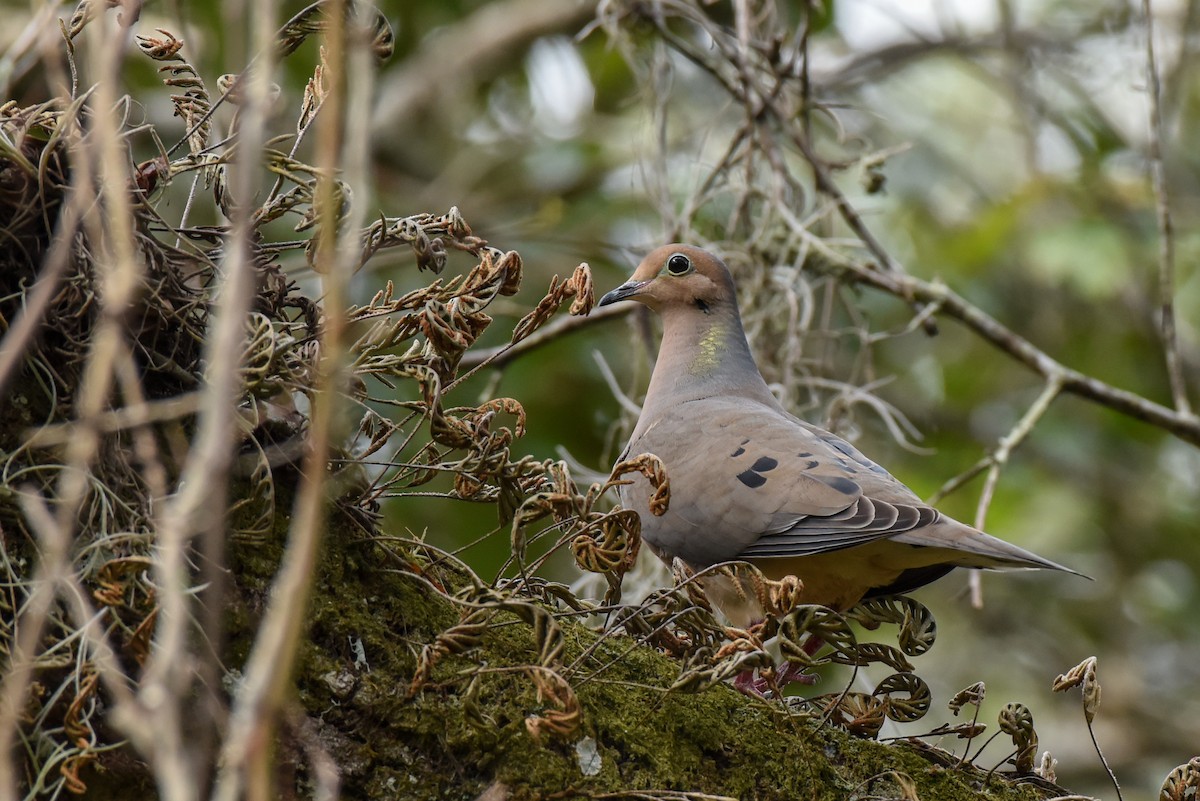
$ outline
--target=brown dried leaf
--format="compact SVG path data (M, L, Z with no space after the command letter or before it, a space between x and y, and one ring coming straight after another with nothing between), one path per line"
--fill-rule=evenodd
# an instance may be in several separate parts
M156 32L162 34L162 38L138 35L136 38L138 47L142 52L153 60L164 61L176 58L184 43L167 30L157 27Z
M424 645L418 659L418 663L409 687L408 698L416 695L428 681L436 664L445 656L453 654L461 654L477 646L488 628L488 622L493 613L492 609L475 609L467 613L459 623L443 632L431 643Z
M986 695L986 687L984 682L977 682L959 691L948 703L948 708L957 716L964 705L969 704L974 705L977 709Z
M567 298L575 297L569 312L574 315L588 314L594 304L594 293L590 269L585 262L576 268L570 279L564 282L556 274L552 279L546 294L534 309L520 320L515 327L511 339L514 344L527 337L549 320Z
M861 693L848 693L837 709L837 722L854 736L875 738L889 715L889 702L887 698Z
M768 580L767 585L769 606L764 606L764 611L775 616L782 616L798 605L804 590L804 584L799 578L789 575L778 581Z
M1178 766L1171 771L1165 779L1161 787L1159 797L1160 801L1194 801L1200 797L1200 756L1191 758L1187 763Z
M641 544L640 521L636 513L631 510L616 510L593 521L572 537L570 543L577 564L583 570L596 573L625 573L633 566Z
M1097 658L1092 655L1066 673L1057 676L1053 683L1052 688L1053 692L1062 692L1077 686L1081 687L1086 722L1092 724L1101 699L1101 689L1097 676Z
M632 459L623 461L616 465L603 489L605 491L612 486L628 484L632 482L620 480L622 476L634 472L641 473L650 483L654 491L649 500L649 511L656 516L661 516L668 510L670 498L670 483L665 467L661 460L653 454L643 453Z
M513 398L502 397L489 400L477 407L477 412L481 415L496 412L501 412L515 416L517 420L513 435L518 438L524 436L526 429L526 413L522 404Z
M932 735L939 735L952 734L959 738L968 740L973 739L986 731L986 725L978 723L962 723L957 725L942 724L934 728L930 733Z
M1018 773L1029 773L1033 771L1033 763L1038 745L1038 737L1034 728L1032 712L1024 705L1019 703L1008 703L998 715L1000 729L1011 736L1017 751L1015 766Z
M856 646L857 640L847 620L834 610L816 604L804 604L796 607L779 621L778 636L782 655L789 661L806 666L814 665L817 661L806 649L805 635L812 635L839 650L844 650Z
M919 719L927 713L931 705L931 693L926 682L914 673L902 672L887 677L879 683L872 694L878 696L886 696L888 700L887 716L898 722L911 722Z
M525 670L534 682L540 702L553 704L556 708L544 710L539 714L532 714L526 717L525 722L526 728L535 742L540 742L543 735L547 734L564 739L573 735L578 729L582 720L582 710L574 690L564 678L555 671L548 668L531 666Z
M859 666L865 666L876 663L882 663L895 670L909 672L913 670L913 666L897 648L883 643L868 642L870 643L860 643L836 650L829 656L834 663Z

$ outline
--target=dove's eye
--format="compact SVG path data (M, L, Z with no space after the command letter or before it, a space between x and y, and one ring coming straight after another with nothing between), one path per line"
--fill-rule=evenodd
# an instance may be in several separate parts
M685 255L681 253L675 253L668 258L666 266L668 273L675 276L680 276L692 271L692 264L689 258Z

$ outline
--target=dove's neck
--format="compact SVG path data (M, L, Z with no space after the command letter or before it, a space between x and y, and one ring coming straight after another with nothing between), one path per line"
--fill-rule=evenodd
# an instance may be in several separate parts
M779 408L778 403L761 376L751 352L735 306L709 306L707 312L693 307L663 310L663 339L643 406L641 421L651 422L670 406L706 397L741 397Z

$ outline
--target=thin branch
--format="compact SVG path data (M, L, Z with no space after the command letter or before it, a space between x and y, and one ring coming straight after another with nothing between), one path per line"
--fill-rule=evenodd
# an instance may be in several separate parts
M974 527L984 531L986 517L1003 469L1014 449L1025 440L1062 391L1062 377L1058 373L1048 377L1042 392L1014 427L998 441L998 448L987 458L991 465L977 504ZM983 607L981 572L976 570L970 573L969 583L972 605L977 609Z
M361 256L357 234L363 222L365 203L351 203L343 226L333 214L319 231L315 258L322 281L325 310L306 455L288 542L264 617L245 668L245 679L234 702L213 798L222 801L246 797L253 801L265 801L275 797L272 743L293 681L292 675L303 631L329 506L328 459L337 435L335 428L347 362L346 321L345 315L347 287ZM323 167L314 206L329 210L336 208L334 176L338 165L344 165L343 176L357 198L367 197L368 128L348 122L366 118L374 83L370 49L358 40L367 32L358 14L346 15L340 3L333 8L326 44L334 86L327 98L317 128L318 166Z
M158 521L154 568L159 610L154 643L146 663L139 695L140 713L122 716L122 728L142 751L149 753L162 796L169 799L196 799L205 787L213 725L212 715L198 716L220 676L214 654L204 657L191 649L191 635L197 616L194 583L188 560L194 539L202 537L205 565L219 565L226 529L225 507L238 427L239 375L244 346L246 320L254 294L254 276L249 253L253 224L249 214L258 174L258 158L265 136L268 58L248 72L240 114L240 157L230 172L229 195L237 209L221 269L221 281L205 347L206 379L199 398L196 442L178 483L179 487ZM223 614L221 570L209 568L205 574L205 634L212 643L220 644L219 630L210 623ZM273 21L270 3L254 5L255 19ZM272 39L272 30L257 28L255 42L263 51Z
M837 253L836 258L823 262L814 259L811 266L837 274L853 282L874 287L902 299L939 304L942 312L960 322L987 342L1047 379L1058 377L1062 384L1062 390L1161 428L1188 443L1200 447L1200 417L1189 411L1174 410L1065 366L1037 347L944 285L919 279L910 275L884 272L858 263ZM825 248L823 256L834 252Z
M609 319L626 315L636 307L629 304L622 304L594 309L586 316L561 316L539 329L534 333L514 344L511 343L491 348L470 351L463 355L459 365L462 370L469 370L485 365L492 367L501 367L520 356L556 340L563 335Z
M1154 47L1154 22L1151 0L1143 0L1142 6L1146 24L1146 47L1149 112L1149 158L1155 202L1159 244L1158 261L1158 279L1160 298L1160 334L1175 408L1182 414L1190 414L1191 408L1180 356L1174 305L1174 275L1175 265L1173 227L1165 176L1162 149L1163 126L1161 104L1161 89Z
M926 281L907 274L885 272L851 259L811 232L786 208L779 208L778 212L791 229L821 257L808 259L810 269L831 274L848 281L873 287L905 300L926 304L936 304L940 311L962 323L983 339L1047 379L1058 377L1064 391L1093 401L1127 415L1157 426L1193 445L1200 446L1200 416L1174 410L1065 366L946 286L936 281Z
M58 585L69 570L70 534L57 524L42 498L29 491L20 496L23 511L32 528L38 535L41 552L26 601L13 611L12 636L8 643L9 657L4 666L3 682L0 686L0 792L7 798L17 798L19 770L9 756L13 751L14 736L19 733L39 644L54 602Z
M91 471L102 441L94 423L108 407L117 369L130 355L125 333L125 318L143 287L144 261L136 248L131 197L126 190L128 151L121 129L120 115L128 107L118 96L119 74L132 26L139 20L140 4L130 2L119 15L104 15L92 24L108 27L103 45L90 49L90 68L95 77L88 134L81 140L88 158L73 160L73 172L79 172L79 187L94 184L102 189L83 213L82 223L89 239L98 244L97 277L103 302L81 379L75 436L67 442L67 464L57 489L58 501L54 519L55 530L69 537L77 525L77 514L90 489ZM184 692L158 692L160 685L134 703L122 704L113 719L153 766L162 798L172 801L192 801L198 785L197 768L189 759L177 705ZM172 599L171 584L158 584L164 610ZM187 672L190 659L172 660L171 673ZM189 622L185 612L180 627Z
M1096 737L1094 728L1091 721L1087 721L1087 728L1094 748L1106 773L1116 792L1118 801L1124 801L1124 797L1117 776L1109 763L1100 746Z
M94 191L83 183L89 172L75 170L69 197L61 216L59 228L54 233L49 251L38 274L36 283L22 306L16 319L0 341L0 397L4 397L4 389L28 353L28 346L45 322L48 309L58 293L61 282L66 274L77 233L82 222L83 209L94 202Z
M107 410L98 415L91 421L92 429L100 434L111 434L142 426L176 420L193 415L202 407L203 394L200 390L155 400L141 400L131 404ZM66 445L77 434L78 422L65 422L43 426L27 432L25 447L41 449Z
M1049 377L1042 392L1014 427L998 441L998 446L990 457L991 467L977 506L974 526L982 530L991 501L1002 469L1007 463L1012 451L1024 441L1047 411L1062 390L1062 376L1055 375Z
M641 406L628 397L620 387L616 377L599 351L594 349L593 357L610 391L621 407L631 414L636 416L641 414Z
M991 466L992 462L990 453L981 458L969 468L946 481L931 495L926 499L926 503L931 506L935 506L943 499L964 486Z
M657 19L656 23L661 35L683 54L719 81L729 94L745 106L765 103L761 110L770 112L785 127L785 133L813 167L817 187L831 198L842 217L878 262L879 266L852 261L819 241L811 244L829 258L833 271L857 283L864 283L886 291L909 302L940 302L948 315L958 319L983 338L1048 379L1061 380L1063 390L1158 426L1194 445L1200 445L1200 421L1185 404L1173 410L1064 366L1000 323L947 288L917 279L903 273L862 222L861 218L835 184L808 141L796 127L788 124L791 112L777 104L770 93L753 92L725 74ZM714 41L731 63L738 64L736 53L730 55L728 37L710 31ZM809 231L796 231L802 238L817 239Z

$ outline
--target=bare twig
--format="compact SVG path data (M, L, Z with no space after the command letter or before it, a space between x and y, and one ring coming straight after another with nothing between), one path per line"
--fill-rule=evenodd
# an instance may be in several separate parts
M18 798L18 771L9 755L13 752L14 735L18 734L39 643L60 582L69 568L68 550L70 542L70 534L56 524L41 498L22 498L25 516L32 521L41 541L41 556L34 574L29 597L13 621L14 635L0 690L0 792L7 798Z
M228 732L222 744L219 772L212 797L231 800L244 795L255 800L265 797L270 786L270 774L262 769L268 759L279 699L278 686L290 678L292 631L298 628L303 618L304 587L299 589L301 606L281 618L280 604L297 600L297 578L309 575L316 545L309 546L317 522L313 513L323 508L321 493L325 470L322 464L315 467L315 491L301 493L293 521L293 532L299 532L289 544L275 587L276 592L261 625L245 669L245 679L235 695ZM239 160L237 175L238 218L234 221L238 247L232 248L238 270L248 272L246 247L251 226L248 202L253 191L254 160L264 139L271 60L263 59L250 73L244 89L249 103L242 108L239 152L248 155ZM275 3L262 3L251 12L253 43L258 53L268 54L278 8ZM272 658L285 659L277 677L264 670L264 660ZM315 422L326 403L314 407L314 439L321 438L328 429ZM246 309L238 307L238 334ZM228 280L225 295L234 288ZM340 20L340 8L331 15ZM317 495L315 508L311 503L313 494ZM229 399L221 399L228 408Z
M484 365L492 367L501 367L520 356L556 340L566 334L612 318L626 315L632 310L627 303L593 309L587 316L562 316L555 319L532 334L514 344L507 344L491 348L469 351L461 358L460 367L469 370Z
M877 288L904 299L912 298L923 303L938 303L943 313L961 322L987 342L1047 379L1058 377L1062 384L1062 391L1082 397L1119 412L1159 427L1191 444L1200 446L1200 418L1193 413L1170 409L1129 391L1121 389L1064 365L944 285L919 279L909 275L882 272L859 264L849 259L842 258L836 263L828 263L827 268L854 281Z
M977 505L975 523L976 528L983 529L987 514L999 477L1000 470L1006 465L1012 452L1030 433L1062 390L1062 380L1060 376L1054 375L1049 377L1042 392L1014 427L998 441L998 445L990 457L991 467Z
M980 530L985 530L986 516L999 481L1001 471L1006 464L1012 452L1032 431L1062 390L1062 377L1056 374L1049 377L1042 392L1014 427L998 441L997 447L987 459L991 464L977 503L974 527ZM975 608L983 608L981 571L971 571L969 580L972 603Z
M660 34L682 53L720 82L731 96L756 116L768 111L781 123L785 123L784 134L802 154L812 171L817 190L830 199L847 225L878 261L879 269L903 273L903 268L882 245L866 225L857 211L833 179L825 161L817 155L811 143L799 127L785 124L794 116L795 110L782 105L778 97L779 85L791 77L786 75L774 78L776 84L769 92L758 88L745 53L746 42L739 40L740 46L730 46L724 36L714 36L713 41L724 50L728 59L738 66L741 80L737 83L695 53L688 43L669 30L659 18L658 23Z
M1056 378L1061 381L1063 391L1088 399L1119 412L1159 427L1191 444L1200 446L1200 417L1165 407L1132 392L1114 387L1100 380L1064 365L940 282L928 281L906 274L882 271L846 256L812 233L786 209L776 209L792 230L810 245L820 258L810 259L809 264L814 270L826 272L850 281L884 291L901 299L934 305L944 314L959 321L987 342L1047 379Z
M301 637L328 510L328 458L337 435L334 429L346 366L346 290L361 256L358 234L364 218L364 203L351 203L349 219L342 226L339 214L330 213L318 234L315 262L323 281L325 311L306 456L286 552L251 653L231 713L230 728L222 747L221 767L213 797L219 801L234 801L244 794L253 801L267 801L275 796L271 743L292 682L292 671ZM334 3L326 45L335 86L326 98L317 129L318 164L325 176L318 182L316 206L331 211L337 207L333 176L340 164L347 183L365 197L368 147L367 126L351 124L366 117L373 86L370 50L361 39L367 31L357 13L347 16L341 3ZM264 14L262 31L269 30L269 14Z
M67 537L77 524L77 514L90 486L90 470L100 446L100 433L93 422L100 418L109 402L116 370L129 356L123 322L141 288L145 266L136 250L131 197L127 190L128 158L122 137L120 115L124 105L118 100L119 70L131 28L141 12L139 3L128 3L119 15L106 14L94 24L105 26L107 35L91 52L91 72L96 78L91 98L91 127L85 140L87 158L75 160L72 167L80 172L80 187L89 181L102 188L97 199L83 214L82 223L90 241L98 248L102 307L84 367L78 405L76 436L68 440L66 452L67 469L61 473L54 527ZM170 801L191 801L200 782L186 753L177 703L185 695L174 688L164 695L160 686L141 698L141 713L130 702L117 707L114 720L155 767L161 795ZM182 651L176 651L169 671L186 673L189 660L179 658ZM171 601L171 584L162 584L164 605ZM180 634L189 621L185 609L180 615ZM186 607L185 588L179 588L180 603Z
M593 350L593 359L613 396L624 410L635 416L641 413L641 406L628 397L620 387L616 378L603 356L598 350Z
M1175 317L1174 292L1174 275L1175 267L1173 227L1162 153L1163 122L1161 104L1161 88L1154 46L1154 19L1151 0L1143 0L1142 6L1146 27L1147 90L1149 105L1149 158L1155 202L1159 245L1158 259L1159 309L1159 329L1175 409L1184 415L1190 414L1191 408L1179 348Z
M225 536L225 514L212 514L213 509L225 510L229 475L235 448L237 402L240 392L238 376L247 315L254 295L249 249L251 229L246 211L254 191L257 168L255 160L264 139L265 67L252 71L241 110L239 153L243 155L232 168L230 193L239 209L225 257L222 280L206 346L207 376L200 405L196 443L180 479L180 491L172 498L159 524L156 566L161 602L155 647L148 658L140 695L146 714L138 730L134 721L127 722L138 743L148 739L171 756L173 761L156 767L156 777L173 786L167 798L195 799L204 785L196 771L205 767L189 756L187 741L198 735L187 730L200 722L188 722L183 706L202 667L189 652L189 632L196 613L192 603L187 551L198 534L208 539ZM210 587L210 601L219 590ZM261 10L259 16L270 16L269 11Z
M96 417L92 423L95 430L102 434L110 434L140 426L174 420L195 414L201 407L203 396L201 392L192 392L152 401L143 400L130 405L107 410ZM77 425L69 422L40 427L28 433L27 447L38 449L61 446L69 442L75 434Z
M75 237L82 220L82 211L95 200L91 187L84 188L89 171L75 173L60 222L36 282L17 318L0 341L0 397L4 396L4 389L27 353L27 347L44 323L46 313L58 291L68 266Z

